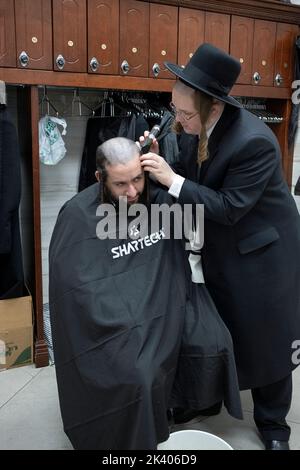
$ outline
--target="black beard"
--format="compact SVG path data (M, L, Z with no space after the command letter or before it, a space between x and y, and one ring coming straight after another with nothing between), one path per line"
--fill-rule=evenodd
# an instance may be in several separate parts
M105 203L112 204L116 209L118 212L119 204L119 199L115 198L107 187L105 183L104 182L104 186L102 189L102 183L99 184L100 188L100 203ZM147 203L147 196L146 183L144 189L142 193L138 195L139 197L137 203L146 205ZM129 207L132 204L128 204Z

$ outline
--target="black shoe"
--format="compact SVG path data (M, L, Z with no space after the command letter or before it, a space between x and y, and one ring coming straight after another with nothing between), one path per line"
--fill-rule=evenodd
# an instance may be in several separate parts
M265 442L265 446L266 450L290 450L288 441L272 440L266 440Z
M219 414L222 406L222 402L219 402L214 405L208 408L200 410L189 409L179 408L173 408L173 414L174 424L180 424L185 423L189 421L198 416L213 416Z

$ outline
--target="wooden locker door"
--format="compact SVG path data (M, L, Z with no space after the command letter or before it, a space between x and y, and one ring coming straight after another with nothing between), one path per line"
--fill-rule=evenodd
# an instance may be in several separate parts
M52 21L51 0L15 0L16 37L17 49L17 67L24 68L46 70L52 70L53 66L52 49Z
M294 78L294 70L295 42L296 38L299 33L299 27L293 24L277 23L276 44L275 61L274 78L274 82L275 86L286 87L290 88L292 82Z
M148 77L149 50L149 4L135 0L120 0L120 52L119 67L120 73L130 76Z
M88 0L88 63L89 67L88 71L92 73L105 74L119 74L119 0Z
M216 13L206 12L205 31L205 42L210 43L219 48L227 52L229 52L230 25L230 15Z
M87 72L87 38L86 34L87 28L86 0L53 0L53 36L54 68L56 71Z
M178 17L178 8L174 6L161 5L157 4L150 4L150 50L149 73L149 77L168 78L168 79L176 77L167 70L164 64L165 61L177 63Z
M16 55L15 32L14 4L12 0L0 0L0 67L16 67Z
M189 61L193 54L200 44L204 43L205 23L205 13L199 10L192 9L180 7L179 10L179 22L178 45L178 64L183 66Z
M237 84L252 84L253 54L254 19L236 16L232 16L231 23L230 54L234 56L241 64L241 72L237 80Z
M274 22L262 20L255 20L253 48L253 78L252 83L264 86L273 86L274 80L274 69L275 51L276 29L276 23Z

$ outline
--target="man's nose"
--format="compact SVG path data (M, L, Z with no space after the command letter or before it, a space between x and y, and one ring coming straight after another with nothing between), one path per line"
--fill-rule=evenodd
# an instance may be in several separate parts
M135 185L130 184L127 189L126 195L131 198L137 197L136 196L138 192L134 186Z

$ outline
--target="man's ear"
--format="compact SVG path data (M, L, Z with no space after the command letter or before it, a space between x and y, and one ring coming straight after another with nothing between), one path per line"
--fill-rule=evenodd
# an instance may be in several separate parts
M95 176L98 182L100 182L101 178L101 174L97 169L95 172Z

